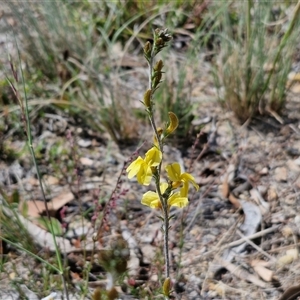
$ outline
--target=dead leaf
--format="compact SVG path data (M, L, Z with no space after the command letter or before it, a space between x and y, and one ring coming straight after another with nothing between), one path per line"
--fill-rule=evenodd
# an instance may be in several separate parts
M44 181L46 185L50 186L51 185L57 185L59 183L59 179L53 176L49 175L45 175L43 178L43 182Z
M291 88L291 91L296 94L300 93L300 84L296 83L298 84L293 84Z
M278 196L276 190L277 189L273 186L271 186L268 190L267 194L268 196L268 201L272 201L277 200Z
M75 239L72 239L71 241L74 246L74 247L79 248L81 248L81 242L79 238Z
M19 207L19 211L22 212L24 211L24 205L26 205L27 216L31 218L35 218L40 217L42 213L46 210L45 203L44 201L34 200L30 200L32 201L26 201L26 203L23 202L25 201L20 201ZM73 193L69 192L65 192L54 198L51 201L47 202L48 209L55 212L74 199L74 197Z
M269 282L272 280L274 272L266 268L267 265L269 265L269 263L265 261L261 260L253 260L251 263L251 265L257 274L265 281Z
M297 259L299 254L298 249L290 249L286 251L286 255L283 256L278 259L277 262L278 267L282 267L286 265L290 264L295 260Z
M65 192L54 198L48 203L51 203L52 205L51 209L56 211L61 208L69 202L73 200L74 198L74 196L72 192Z
M239 266L235 265L220 258L217 258L217 262L219 263L230 272L240 279L250 282L260 287L265 288L267 287L267 284L243 268Z
M257 189L251 189L250 192L250 194L252 198L257 204L261 211L262 215L266 215L270 210L270 204L265 201L260 193Z
M230 192L229 187L229 185L226 179L222 184L221 188L222 194L223 197L226 198L229 196L229 190Z
M279 300L296 300L300 295L300 285L296 285L298 286L293 286L287 289L280 298Z
M293 81L300 81L300 73L297 73L293 71L289 73L288 76L288 80Z
M214 284L216 283L210 282L208 285L208 289L211 291L215 291L220 297L224 297L225 295L226 289L224 284L220 283Z
M241 205L245 215L245 219L243 224L239 227L243 232L244 235L247 236L251 235L255 233L262 220L262 216L259 207L251 202L243 200L240 200Z
M27 182L32 185L35 186L39 186L39 182L38 179L37 179L33 177L32 177L28 179Z
M233 157L232 161L234 162L230 164L229 164L226 171L226 174L224 174L223 181L224 182L230 183L234 178L235 176L235 172L237 168L237 161L238 161L237 157Z
M73 283L74 282L78 282L82 281L82 279L79 274L74 272L70 271L70 274L72 278Z
M245 215L244 223L240 226L240 229L246 237L251 235L255 233L262 220L262 216L260 210L257 205L254 204L248 201L242 200L239 201L241 205ZM244 250L247 244L246 242L239 245L225 250L222 256L223 261L231 262L233 258Z
M279 182L286 182L288 177L288 171L286 167L277 167L275 170L275 174L274 176L276 181Z
M90 166L94 165L95 162L91 159L90 158L82 157L79 159L81 164L85 166Z
M19 206L19 210L22 214L23 215L25 211L26 213L25 217L36 218L36 217L40 217L42 212L45 211L45 205L43 201L35 200L29 201L25 201L21 200Z
M230 194L228 198L229 200L236 209L240 208L241 206L241 205L238 199L231 193Z
M56 251L56 247L54 243L52 235L48 232L32 222L23 217L22 215L17 213L18 215L18 220L21 222L33 239L40 247L49 249L49 251L54 252ZM72 246L69 240L65 238L61 237L56 237L56 241L57 245L62 253L79 252L77 248ZM85 242L85 250L89 250L93 249L93 242L89 243ZM12 218L14 218L14 214L9 210L4 207L1 209L5 210L5 213Z
M287 238L288 237L293 235L293 231L291 227L287 226L284 226L281 230L282 235Z
M299 252L297 248L293 249L290 249L286 251L286 254L289 255L293 256L295 260L296 258L297 260L299 253Z

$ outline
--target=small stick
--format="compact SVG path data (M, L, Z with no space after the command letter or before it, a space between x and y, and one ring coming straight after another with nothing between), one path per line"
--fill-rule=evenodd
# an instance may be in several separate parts
M270 255L254 243L246 236L242 234L238 229L237 232L240 235L244 241L245 242L252 246L254 248L259 252L263 254L265 256L270 259L271 262L275 262L276 260L275 258Z
M271 232L273 232L277 230L277 229L281 226L277 225L258 232L249 236L245 237L247 240L251 240L262 236ZM236 241L230 243L226 245L224 245L225 248L229 248L232 247L237 246L245 242L245 239L243 238Z

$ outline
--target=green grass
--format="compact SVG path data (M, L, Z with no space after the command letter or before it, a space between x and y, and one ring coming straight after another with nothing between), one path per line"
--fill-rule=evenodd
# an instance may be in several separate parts
M63 1L59 3L54 1L43 1L37 5L28 1L19 1L6 3L13 17L18 22L14 28L7 27L7 33L16 35L23 56L27 63L25 74L26 83L33 97L40 97L47 98L51 97L69 102L69 105L57 106L66 109L68 113L81 116L81 119L94 129L101 132L108 132L112 139L119 144L136 143L136 138L139 134L138 128L143 125L145 119L132 119L131 112L135 107L134 103L140 100L137 95L133 100L134 90L127 88L122 74L124 70L119 64L119 55L134 57L144 40L151 38L153 29L159 26L167 27L171 30L181 26L187 22L189 15L184 11L191 11L195 5L196 1L176 1L171 4L167 1L153 1L149 2L127 1L75 2ZM120 44L121 53L115 53L115 44ZM136 126L128 126L134 122ZM54 87L54 92L49 92ZM169 103L167 98L164 103Z
M219 89L219 98L221 102L234 112L239 119L244 122L253 116L273 112L280 113L285 104L287 91L286 87L287 77L291 67L292 57L295 50L295 40L299 32L299 11L284 23L280 21L285 18L286 6L278 4L279 14L275 15L273 11L275 5L272 1L255 3L250 0L243 2L223 2L221 10L219 4L211 8L216 10L218 14L215 35L219 42L219 52L216 61L216 67L215 71L216 85ZM297 22L290 32L285 26L290 26L293 17Z

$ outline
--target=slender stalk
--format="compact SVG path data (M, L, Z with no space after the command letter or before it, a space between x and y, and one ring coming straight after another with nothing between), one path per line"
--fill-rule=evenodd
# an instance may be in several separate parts
M56 256L58 265L59 266L57 270L61 276L64 287L64 290L67 300L69 300L69 296L64 276L64 270L61 256L54 232L54 229L47 203L45 191L42 182L41 174L40 174L35 153L33 146L33 140L30 125L29 113L27 93L26 92L24 76L22 67L20 65L20 70L22 81L24 95L24 99L25 105L23 105L23 102L19 96L15 88L14 90L16 97L17 97L22 108L22 114L25 114L21 117L25 119L25 131L27 138L27 143L34 165L36 171L39 184L44 201L46 210L46 214L50 224L50 229L55 247ZM17 46L17 50L19 62L21 62L19 47ZM16 76L15 78L16 82L17 80ZM34 256L31 252L30 254Z
M164 245L165 263L165 274L166 278L170 277L170 269L169 252L168 242L169 240L169 218L168 213L169 212L165 213L166 210L164 210L165 217L164 215Z
M169 210L167 201L168 199L163 196L161 192L160 185L160 176L161 172L162 162L160 162L157 172L156 177L155 183L156 187L156 191L159 197L162 206L164 225L163 224L164 244L165 267L165 275L167 279L170 274L170 270L169 249L168 245L169 233ZM149 117L150 123L155 135L158 145L160 151L163 155L163 143L158 132L154 118L152 108L149 113ZM152 92L153 88L153 65L155 53L154 52L154 47L152 47L151 55L150 59L148 63L149 71L149 88ZM151 94L151 102L152 98L153 94Z
M7 239L3 236L1 236L2 241L3 240L14 247L20 250L25 252L36 259L45 264L50 268L55 271L59 273L61 272L61 270L53 265L49 263L45 260L39 256L37 255L36 255L20 245L21 244L15 243Z

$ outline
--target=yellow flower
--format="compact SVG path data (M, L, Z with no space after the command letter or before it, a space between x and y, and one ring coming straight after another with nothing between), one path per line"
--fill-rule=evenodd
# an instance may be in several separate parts
M151 191L147 191L143 196L141 202L144 205L146 205L152 208L161 208L161 205L159 197L157 193Z
M177 192L172 195L171 196L168 200L168 205L171 206L175 206L180 208L184 207L188 205L188 198L180 193L181 192Z
M146 153L145 157L145 161L149 166L154 167L158 166L160 163L162 159L162 153L157 147L153 147Z
M161 203L159 197L159 195L155 192L149 191L143 195L141 203L148 206L152 208L161 208ZM188 202L188 198L183 196L182 196L180 192L176 192L175 194L171 193L171 194L168 200L168 205L169 207L174 206L182 208L183 207L187 206ZM161 191L162 195L166 190L168 188L168 184L163 182L160 186Z
M140 184L145 185L149 185L151 181L152 177L152 171L151 167L155 167L158 166L161 161L162 157L162 153L156 147L152 147L146 154L144 160L143 158L139 156L136 160L131 163L126 170L128 173L128 178L130 179L135 176L137 176L137 179Z
M181 168L179 164L180 163L172 163L174 164L169 164L166 168L167 173L169 178L172 182L173 189L174 188L178 188L182 183L183 185L180 192L181 196L186 197L187 197L188 193L189 183L191 183L198 191L199 187L196 183L194 178L191 174L187 173L181 173Z

